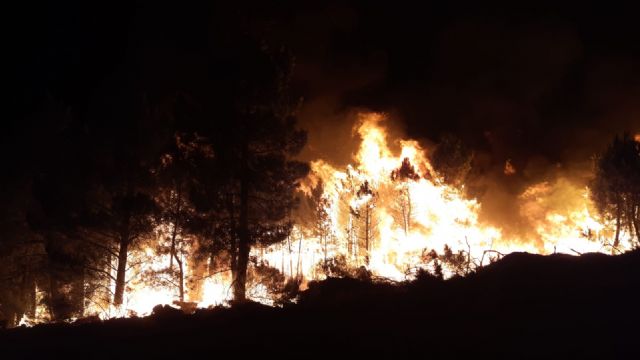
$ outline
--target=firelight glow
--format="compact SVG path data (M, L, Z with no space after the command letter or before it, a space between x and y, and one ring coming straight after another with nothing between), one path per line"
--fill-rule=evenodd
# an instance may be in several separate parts
M447 247L454 253L462 252L474 269L486 265L497 256L519 251L543 254L561 253L612 252L605 244L611 235L611 225L600 221L589 198L589 190L564 179L533 184L518 197L520 215L534 223L534 231L519 236L507 235L499 225L486 223L480 220L481 202L465 195L464 188L459 189L446 184L432 166L425 150L418 142L410 139L389 139L384 116L376 113L362 113L354 132L361 142L351 164L341 169L322 159L311 162L312 171L301 185L301 192L309 196L321 185L321 209L311 209L326 214L325 218L307 223L296 223L290 236L285 242L251 250L251 254L257 261L277 269L288 278L301 278L303 288L307 281L326 278L320 266L330 259L342 259L347 267L367 269L372 275L398 281L410 279L418 268L432 269L428 255L432 250L442 255ZM143 264L128 271L129 282L122 309L116 309L104 304L94 304L86 309L87 315L97 314L103 318L117 316L146 315L158 304L172 304L177 298L175 286L159 286L139 279L146 269L167 268L168 257L155 254L149 248L132 254L132 262ZM184 259L188 275L196 279L187 287L186 300L200 307L223 305L232 298L230 271L221 271L209 276L202 276L202 265L191 255ZM274 302L264 285L255 284L248 290L249 298L269 304ZM410 176L391 176L403 166ZM455 274L455 269L444 267L444 276L449 277ZM508 161L504 173L514 167ZM640 141L640 133L634 138Z

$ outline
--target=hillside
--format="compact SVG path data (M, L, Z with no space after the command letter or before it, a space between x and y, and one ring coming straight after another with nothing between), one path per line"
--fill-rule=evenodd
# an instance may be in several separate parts
M197 353L212 357L232 352L240 356L261 355L308 357L353 355L359 358L365 355L398 357L414 354L424 358L457 358L470 355L504 358L548 357L577 358L629 358L638 349L640 289L640 252L636 251L615 257L598 254L541 256L522 253L512 254L468 277L442 281L426 276L412 282L397 285L365 282L351 279L333 279L312 283L297 304L284 308L273 308L251 303L229 309L200 310L191 316L165 309L147 318L121 319L73 325L53 324L8 330L0 333L1 353L29 357L42 356L94 358L167 357L180 358Z

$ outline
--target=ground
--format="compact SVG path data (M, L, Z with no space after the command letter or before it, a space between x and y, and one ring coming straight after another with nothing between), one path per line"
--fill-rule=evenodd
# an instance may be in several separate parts
M471 356L478 358L639 358L640 337L640 251L619 255L588 254L581 256L512 254L468 277L443 281L427 276L410 283L396 284L372 283L349 279L331 279L311 284L297 305L277 309L251 303L228 309L199 310L191 316L161 308L151 317L78 324L51 324L0 332L0 353L19 357L128 358L171 357L177 359L201 354L208 359L232 353L239 356L314 357L325 355L334 357L353 356L443 358L459 358Z

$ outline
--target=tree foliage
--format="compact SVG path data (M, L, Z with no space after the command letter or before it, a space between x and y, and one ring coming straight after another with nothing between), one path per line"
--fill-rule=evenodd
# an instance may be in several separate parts
M452 135L444 135L441 139L431 157L431 161L434 168L446 183L458 187L464 183L471 168L471 164L473 157L473 152L459 138Z
M619 245L621 232L626 229L631 236L636 238L636 247L640 242L640 143L634 140L630 135L625 133L622 137L616 136L603 153L597 156L595 163L595 176L591 183L591 196L603 218L615 221L615 236L613 244L614 249Z

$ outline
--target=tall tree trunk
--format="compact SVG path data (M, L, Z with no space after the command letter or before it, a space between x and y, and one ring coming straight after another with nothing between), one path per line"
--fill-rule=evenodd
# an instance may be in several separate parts
M408 229L407 214L406 207L403 203L402 208L403 226L403 228L405 236L408 236Z
M636 233L636 237L639 244L640 244L640 221L639 217L640 208L637 208L636 211L636 215L634 219L634 224Z
M284 244L281 243L280 246L280 251L282 256L281 257L281 268L280 270L282 274L285 274L284 267Z
M247 270L250 248L248 211L249 209L249 195L248 172L248 145L246 141L243 145L241 159L240 200L240 209L238 239L238 253L236 275L234 281L234 300L238 302L246 301L246 284Z
M104 296L102 300L109 304L113 303L111 298L112 294L110 291L113 272L113 261L112 254L109 250L106 255L105 266L110 276L105 278L105 280L106 284L102 284L100 285L105 285L104 289L108 289L107 290L103 292Z
M406 194L407 202L407 212L406 231L406 236L410 230L411 225L412 209L410 191L407 184Z
M322 239L324 243L324 264L326 267L327 261L327 237L324 233L322 236Z
M631 204L630 214L630 218L629 220L631 227L635 229L635 232L636 238L640 246L640 216L639 211L640 213L640 207L635 204Z
M126 274L127 259L129 242L129 230L127 225L121 234L118 256L118 262L114 295L114 305L118 306L122 305L123 301L124 293L126 282L125 278Z
M352 249L352 245L353 223L353 219L351 215L348 220L347 229L347 253L350 259L352 258L352 253L353 253Z
M60 296L57 282L55 278L55 274L52 270L49 275L49 291L50 291L48 304L50 316L51 320L54 321L58 319L58 309L56 304L59 300L59 296Z
M619 238L622 225L621 223L622 219L622 205L620 200L618 199L616 206L616 229L614 242L613 247L616 248L619 246Z
M400 203L402 215L403 225L403 229L406 237L408 235L410 225L409 221L411 214L411 208L409 195L409 191L405 184L402 190Z
M293 258L292 254L291 237L291 233L287 238L288 245L289 261L289 269L290 277L293 277Z
M237 265L238 235L236 231L231 232L229 254L230 252L230 267L231 271L232 279L236 280ZM230 223L230 228L235 230L237 227L235 216L235 212L233 196L227 196L227 207L229 215Z
M184 286L184 272L183 261L177 257L177 253L175 256L176 261L178 265L179 275L179 299L182 304L184 301L184 293L185 295Z
M73 291L71 295L71 299L74 307L74 312L76 312L78 316L83 316L84 314L85 288L84 290L85 278L85 266L81 266L83 267L79 270L79 273L75 279L73 285Z
M369 265L369 257L370 237L370 215L369 206L370 205L366 204L365 209L365 265Z
M122 222L120 230L119 248L118 255L118 264L116 274L116 281L114 295L114 300L113 304L117 307L123 304L126 281L127 260L128 256L128 248L131 238L131 228L130 230L131 215L130 210L126 209L123 213ZM131 182L127 182L127 187L126 196L130 198L133 196L133 191Z
M179 219L181 208L181 187L179 182L176 182L175 188L176 194L176 201L177 203L175 208L175 212L173 218L173 225L171 241L170 257L170 261L169 268L171 272L173 265L173 259L175 255L176 241L179 223Z
M298 260L296 274L296 278L299 279L300 279L302 274L301 273L300 269L302 264L301 251L302 247L302 243L303 235L301 231L300 234L299 241L298 256Z
M357 261L357 259L359 252L359 237L357 223L353 218L352 219L351 217L349 226L350 226L349 232L350 242L349 240L351 258Z
M23 296L25 307L22 312L27 314L27 316L34 318L36 313L37 303L37 297L36 293L37 289L35 279L31 270L26 264L23 268L23 282L22 286Z

